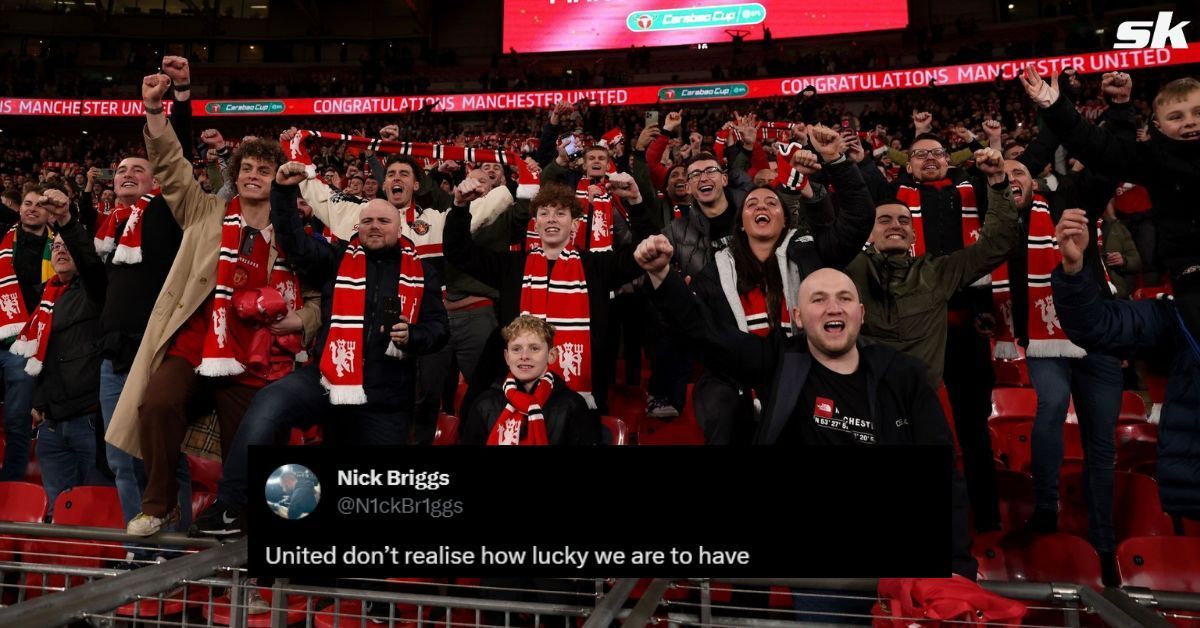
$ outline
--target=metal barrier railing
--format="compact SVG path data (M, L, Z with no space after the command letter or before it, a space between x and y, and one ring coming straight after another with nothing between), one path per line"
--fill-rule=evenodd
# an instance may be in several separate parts
M872 579L701 579L653 579L631 606L637 579L446 580L343 578L315 584L277 579L268 586L247 577L245 540L227 543L168 534L142 539L128 536L117 530L46 525L0 523L0 536L20 542L17 549L35 549L21 561L0 562L0 591L14 605L0 608L0 626L59 626L83 620L95 626L385 626L411 628L506 627L510 626L608 628L616 620L631 628L649 625L789 628L794 626L868 624L879 581ZM1166 618L1196 618L1186 613L1200 610L1200 595L1131 588L1100 591L1074 584L982 581L982 587L1030 605L1025 626L1078 626L1100 622L1117 628L1171 625ZM95 558L97 550L132 547L158 550L179 557L138 568L131 564ZM72 559L86 559L96 564L69 564ZM77 547L89 548L82 555L71 553Z

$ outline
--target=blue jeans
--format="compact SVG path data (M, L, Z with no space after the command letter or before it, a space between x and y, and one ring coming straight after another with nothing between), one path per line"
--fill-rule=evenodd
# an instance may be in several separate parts
M106 456L109 466L116 478L115 482L124 517L126 524L141 511L142 489L146 483L145 471L143 461L106 442ZM106 431L111 421L128 374L114 374L111 360L105 359L101 363L100 382L100 406ZM179 530L186 530L190 525L193 514L191 510L192 497L190 473L186 457L182 457L176 474L179 485L179 500L181 515Z
M25 476L29 461L32 432L32 399L35 379L24 371L27 359L11 353L6 349L0 349L0 369L2 369L4 389L4 413L5 445L3 465L0 469L0 481L21 481Z
M99 417L95 412L59 421L47 421L40 426L37 447L44 487L52 514L55 500L62 491L78 486L98 486L111 485L111 481L97 467L97 427Z
M1058 506L1058 482L1064 452L1063 428L1070 399L1074 397L1079 423L1084 455L1083 474L1084 496L1088 505L1089 540L1099 552L1115 552L1115 540L1112 521L1115 454L1114 433L1121 402L1123 380L1119 359L1110 356L1090 354L1083 358L1027 358L1030 379L1037 394L1037 412L1031 438L1032 468L1037 509L1056 511Z
M223 474L218 489L218 499L227 505L244 506L247 500L249 466L248 455L250 446L285 444L292 426L307 426L319 421L326 427L325 442L358 446L382 446L407 444L410 412L372 408L369 404L362 406L334 406L330 404L328 394L321 384L319 366L314 363L262 388L254 397L243 418L223 466Z

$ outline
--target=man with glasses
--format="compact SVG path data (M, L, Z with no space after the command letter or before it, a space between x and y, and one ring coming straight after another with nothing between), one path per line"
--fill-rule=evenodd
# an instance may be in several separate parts
M981 531L999 529L1000 521L993 456L987 422L991 409L991 390L994 382L989 340L994 321L991 314L991 296L987 277L952 296L947 307L948 330L945 357L944 381L950 400L964 461L964 468L976 528ZM909 159L896 190L896 198L911 210L913 237L909 247L913 256L943 256L960 250L978 241L988 206L988 185L983 176L972 176L962 169L950 167L948 152L939 136L931 133L917 134L909 150Z

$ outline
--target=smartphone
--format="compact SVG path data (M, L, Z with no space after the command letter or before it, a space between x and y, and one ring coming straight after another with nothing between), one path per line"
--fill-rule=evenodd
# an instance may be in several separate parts
M563 141L563 147L569 158L574 159L575 156L580 150L577 140L574 134L567 134L559 138Z
M655 126L659 126L659 112L655 111L650 111L645 113L645 127Z
M390 334L393 327L400 322L402 315L402 309L403 305L400 297L396 295L385 296L380 308L379 317L380 323L385 333Z
M99 169L99 172L96 178L97 181L113 181L115 177L115 171L109 167L104 169Z

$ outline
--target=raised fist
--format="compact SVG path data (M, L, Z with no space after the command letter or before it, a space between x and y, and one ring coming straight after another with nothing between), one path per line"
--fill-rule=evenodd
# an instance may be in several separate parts
M989 141L989 146L996 148L1000 147L1003 130L1002 125L998 120L992 119L987 119L982 123L983 130Z
M188 59L178 56L165 56L162 60L162 72L167 75L175 85L190 85L190 69Z
M977 168L990 178L997 176L1003 176L1003 156L997 149L988 147L975 151L974 158Z
M827 162L835 161L845 153L846 149L844 139L834 130L823 125L813 125L808 127L808 137L813 146L819 152L821 157Z
M280 140L284 142L290 142L295 136L298 132L298 129L295 127L291 127L283 131L280 135Z
M673 247L664 235L654 235L640 242L634 253L635 260L639 266L649 274L653 280L661 281L669 270L669 266L673 252Z
M625 173L618 172L608 176L608 189L614 195L634 205L639 204L642 200L640 192L632 175Z
M932 132L933 117L931 113L924 111L918 111L914 110L912 114L912 119L916 135Z
M399 139L399 130L397 125L388 125L379 130L379 137L384 140L394 141Z
M467 177L454 188L454 205L464 207L468 205L473 201L479 198L483 195L483 185L479 179L472 177Z
M170 78L164 74L152 74L143 78L142 93L144 104L156 108L161 106L163 97L170 86L171 82Z
M279 167L276 177L276 182L282 185L297 185L307 178L306 167L303 163L292 161L284 164Z
M69 218L69 199L64 193L56 189L48 189L43 195L38 198L37 205L44 210L53 218L60 223Z
M680 128L682 121L682 111L676 111L674 112L668 112L662 127L664 131L673 132Z
M1127 102L1130 98L1132 87L1132 79L1127 73L1121 72L1109 72L1102 76L1101 90L1104 96L1109 98L1116 103L1120 103Z
M226 147L226 142L220 132L215 129L205 129L200 135L201 141L208 147L218 151Z
M798 149L792 154L790 162L792 168L800 172L806 176L810 176L821 169L820 162L816 155L810 151L802 149Z

